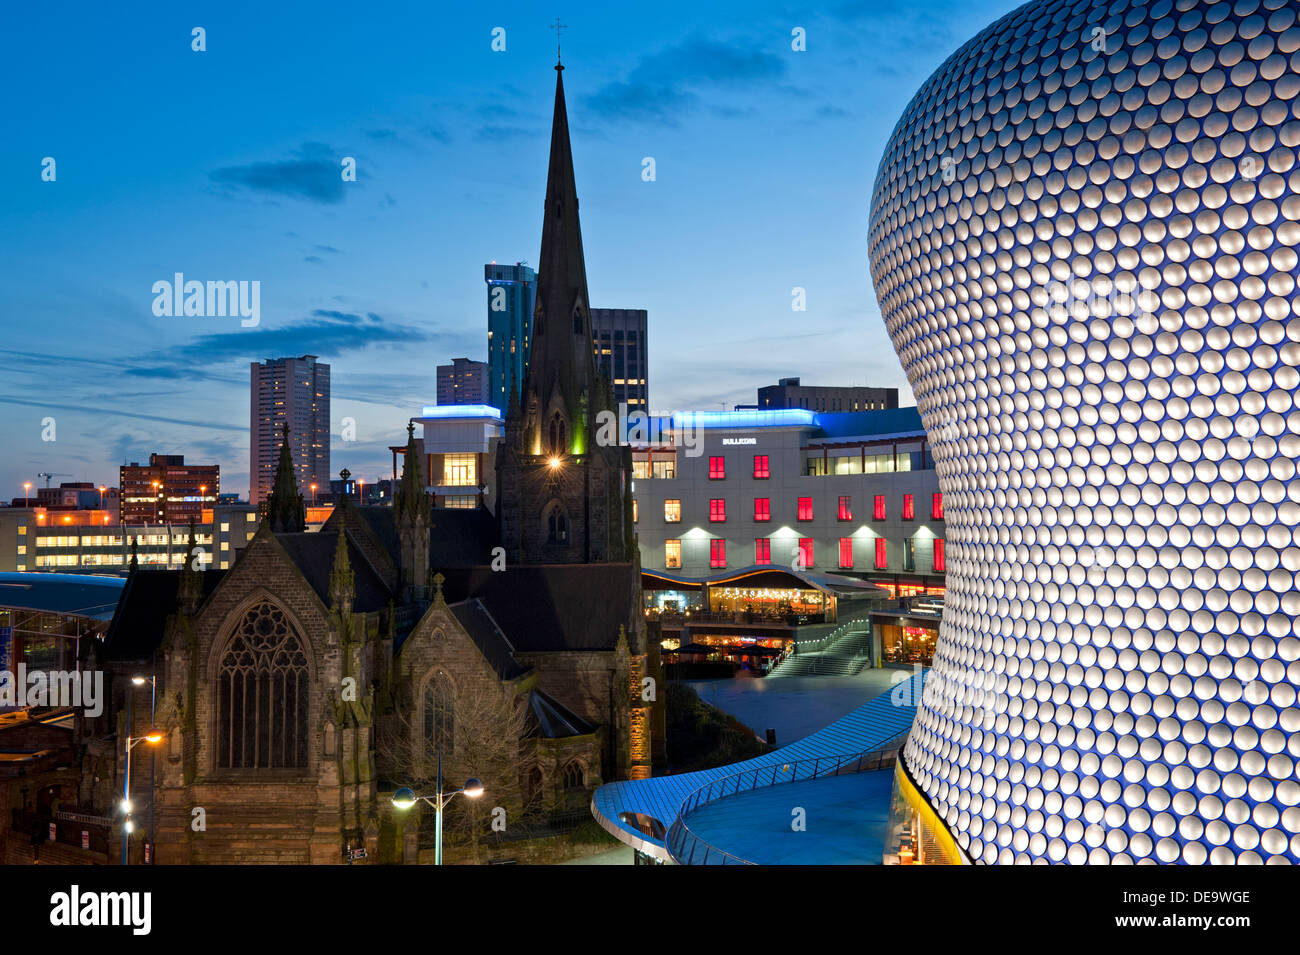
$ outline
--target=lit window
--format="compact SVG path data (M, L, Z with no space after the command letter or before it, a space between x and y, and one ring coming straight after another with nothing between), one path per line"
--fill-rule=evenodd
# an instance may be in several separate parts
M799 569L811 569L814 565L814 541L810 538L801 538L799 541Z
M710 541L710 568L725 568L726 564L726 541L723 539L714 539Z
M932 495L932 519L937 520L942 520L944 516L943 509L942 494L937 492Z
M853 540L851 537L839 538L839 567L842 569L853 569Z
M681 543L680 539L669 539L665 541L665 569L681 568Z
M884 495L876 495L874 498L873 519L879 521L886 519L886 504Z
M473 452L462 454L448 454L444 456L443 481L443 486L473 486L477 485L476 470L476 456Z
M840 496L838 499L838 515L837 519L840 521L850 521L853 519L852 510L851 496Z
M936 539L934 542L934 548L933 569L937 572L944 572L945 568L944 539Z
M651 479L652 475L652 471L650 462L646 460L635 460L633 463L633 477L638 480Z
M769 460L769 455L755 455L753 459L753 477L756 479L766 479L770 478Z
M726 510L725 499L710 499L710 522L725 522L726 518Z
M761 522L770 521L770 498L754 498L754 520Z
M875 569L882 570L887 568L886 540L883 538L876 538L875 543L875 558L874 565Z
M680 499L666 499L664 503L664 521L671 523L680 522L681 518L681 504Z
M798 521L813 521L813 499L810 497L798 497L797 514Z
M639 520L639 508L638 506L639 502L635 499L633 499L633 520L636 524Z
M709 480L719 480L725 478L725 459L721 456L711 456L709 460Z
M755 540L755 565L770 565L771 561L770 548L770 538L763 538Z
M902 516L903 520L915 520L914 494L903 494Z
M257 516L256 512L249 512L245 514L246 522L251 523L255 522L257 520Z

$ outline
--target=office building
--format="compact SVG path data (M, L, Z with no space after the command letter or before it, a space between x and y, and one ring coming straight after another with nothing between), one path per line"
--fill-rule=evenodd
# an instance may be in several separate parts
M290 428L290 444L299 490L305 500L310 499L312 483L319 489L330 486L330 366L317 360L313 354L295 358L278 358L250 364L250 503L260 504L270 493L285 423Z
M414 441L421 456L421 476L434 508L470 509L480 507L494 509L496 502L496 447L503 434L503 417L495 407L488 405L448 407L441 406L423 408L421 416L412 420L422 428L423 437Z
M819 386L802 386L799 377L781 378L777 385L758 388L758 409L776 409L799 408L822 412L849 412L898 409L898 389L894 388Z
M529 356L533 315L537 290L535 270L521 263L506 265L492 263L484 266L485 280L488 287L488 395L484 403L492 405L504 415L508 409L511 386L521 389Z
M486 403L488 394L488 363L463 358L456 358L448 365L438 365L437 370L436 394L438 405L478 405Z
M647 311L643 309L594 308L590 310L595 357L598 372L608 377L612 385L615 406L625 403L630 411L648 412L648 364Z
M119 524L171 524L182 525L201 522L203 511L212 507L219 493L219 465L185 465L184 455L151 454L147 466L135 462L120 467L119 500Z

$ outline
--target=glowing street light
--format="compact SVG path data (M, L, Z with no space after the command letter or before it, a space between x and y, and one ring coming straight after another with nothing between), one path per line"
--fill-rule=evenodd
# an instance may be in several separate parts
M140 737L127 736L125 744L125 769L122 808L126 817L123 828L121 865L128 865L128 858L129 836L134 830L134 825L131 818L132 806L130 795L131 765L131 750L141 742L147 742L154 746L163 739L163 734L154 729L147 734Z
M313 482L310 485L310 489L312 493L312 505L315 506L316 504L316 498L317 484Z
M445 808L456 795L462 793L468 798L480 798L484 792L484 787L480 779L474 778L468 779L462 788L454 791L446 792L442 789L441 760L441 753L439 748L437 784L436 792L432 796L418 794L408 786L398 789L391 798L392 805L400 811L409 810L422 800L435 808L435 865L442 865L442 816Z

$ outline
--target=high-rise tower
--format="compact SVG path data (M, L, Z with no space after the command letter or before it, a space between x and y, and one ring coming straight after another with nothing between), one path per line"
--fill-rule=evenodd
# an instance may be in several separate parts
M498 509L503 543L510 560L530 563L619 562L632 559L630 449L620 445L599 446L596 442L598 413L613 410L607 382L597 375L593 354L589 301L561 65L557 65L557 83L530 355L521 387L510 396L505 438L498 450Z

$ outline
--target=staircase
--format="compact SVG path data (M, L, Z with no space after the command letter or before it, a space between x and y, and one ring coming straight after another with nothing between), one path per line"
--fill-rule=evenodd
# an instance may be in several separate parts
M854 676L871 664L872 633L870 619L857 619L845 623L816 644L820 649L802 649L797 653L788 655L770 671L767 678L794 676Z

